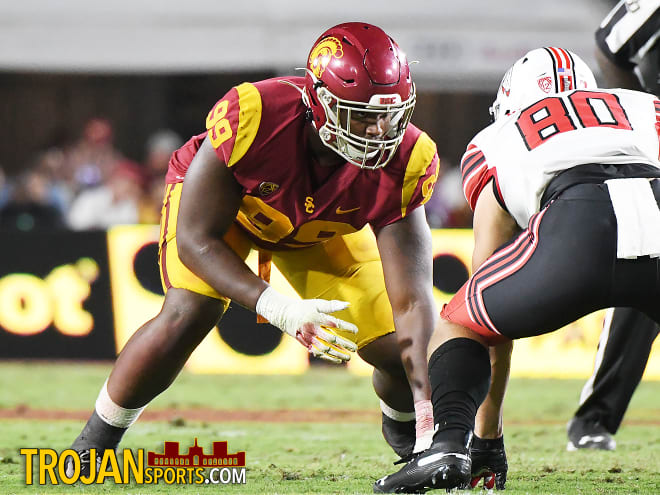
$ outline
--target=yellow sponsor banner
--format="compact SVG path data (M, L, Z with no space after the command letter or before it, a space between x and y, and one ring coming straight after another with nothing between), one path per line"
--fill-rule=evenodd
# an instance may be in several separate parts
M162 306L163 296L150 291L144 288L138 279L134 271L134 260L137 253L147 245L158 241L159 231L159 226L120 226L109 229L107 235L109 264L114 320L115 318L115 340L118 353L132 334L144 323L158 314ZM154 265L159 261L154 259Z
M605 311L598 311L552 334L516 341L512 365L512 376L525 377L539 377L586 378L591 374ZM139 250L150 243L157 242L159 231L157 226L121 226L108 231L108 240L117 350L121 349L128 339L137 328L158 313L162 304L162 296L147 290L141 285L133 270L134 257ZM295 374L304 372L309 365L306 350L292 339L286 338L269 354L261 356L249 356L233 350L221 337L218 331L211 331L186 364L190 371L202 373ZM432 232L434 258L444 257L456 266L462 264L466 272L470 271L473 240L471 229L437 229ZM656 341L646 369L645 379L660 379L660 344ZM270 283L279 291L291 295L296 294L278 269L273 265ZM371 373L371 367L362 361L356 354L348 364L348 368L352 373L367 375ZM451 299L452 293L433 288L438 310ZM256 253L252 253L246 262L256 271L257 259ZM443 273L436 273L436 278L443 278Z

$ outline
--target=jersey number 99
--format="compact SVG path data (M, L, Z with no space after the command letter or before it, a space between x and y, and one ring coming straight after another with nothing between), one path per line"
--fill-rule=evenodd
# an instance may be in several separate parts
M229 122L226 117L228 106L228 100L223 100L218 103L211 111L208 115L206 121L206 128L208 129L209 137L214 148L218 148L223 143L232 137L233 133Z

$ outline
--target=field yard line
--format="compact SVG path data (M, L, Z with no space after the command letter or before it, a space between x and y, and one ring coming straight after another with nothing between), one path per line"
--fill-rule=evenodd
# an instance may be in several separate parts
M176 409L171 408L147 410L140 416L140 421L169 421L183 419L190 421L224 422L233 421L260 422L347 422L351 423L370 422L379 422L381 417L380 411L374 410L232 410L201 408ZM20 405L14 408L0 409L0 419L60 420L88 420L91 410L70 410L36 409Z
M380 410L311 410L307 409L290 410L286 409L272 410L228 410L205 408L176 409L162 409L146 410L139 419L143 421L160 421L165 422L178 420L208 422L248 422L281 423L309 422L322 423L379 423L381 418ZM22 405L12 408L0 408L0 419L51 420L77 420L84 421L89 418L90 410L70 410L36 409ZM515 420L508 420L504 422L509 425L562 425L566 424L566 419L548 420L543 419ZM624 425L655 426L660 426L660 419L649 419L627 419Z

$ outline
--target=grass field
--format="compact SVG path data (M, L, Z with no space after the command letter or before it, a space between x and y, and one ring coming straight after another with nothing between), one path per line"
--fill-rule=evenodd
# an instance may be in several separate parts
M155 400L147 411L160 414L161 421L141 419L125 437L121 447L163 452L163 441L179 441L183 452L196 439L208 451L213 441L229 441L229 452L246 451L246 485L116 485L110 480L102 485L25 485L25 459L18 450L27 447L65 450L78 433L110 368L103 364L0 363L0 449L0 494L66 493L189 494L233 493L270 494L301 493L370 493L374 480L392 471L395 457L380 436L378 405L368 378L355 376L341 369L313 369L301 376L232 376L183 374L169 390ZM624 423L616 437L618 444L616 452L566 452L565 424L574 409L583 381L514 379L511 383L505 410L505 437L510 466L506 494L660 494L660 382L643 382L636 393ZM45 411L59 411L64 419L24 419ZM193 413L202 410L213 413L208 420ZM293 411L298 415L283 415L282 410ZM322 413L322 421L314 422L313 417Z

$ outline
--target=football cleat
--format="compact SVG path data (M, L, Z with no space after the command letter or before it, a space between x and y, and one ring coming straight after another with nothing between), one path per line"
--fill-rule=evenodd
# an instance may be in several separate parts
M568 440L567 447L567 451L575 451L581 449L614 450L616 447L616 441L600 422L596 419L586 419L575 417L569 421L567 428Z
M454 488L462 488L469 485L471 478L471 464L469 448L469 441L465 444L457 442L441 441L433 444L429 449L420 453L398 471L379 479L373 486L374 493L424 493L430 489L443 488L448 490Z
M82 449L80 450L76 450L80 460L80 468L79 479L83 477L89 477L91 472L92 476L99 472L98 471L102 460L103 449ZM73 462L70 457L67 457L64 468L66 476L70 479L75 475L75 467ZM95 459L96 465L93 474L91 471L91 450L95 450Z

